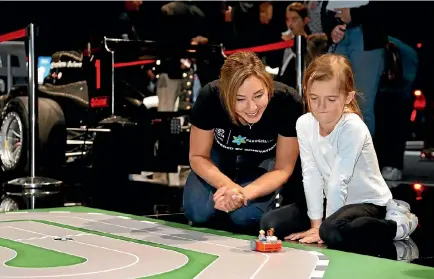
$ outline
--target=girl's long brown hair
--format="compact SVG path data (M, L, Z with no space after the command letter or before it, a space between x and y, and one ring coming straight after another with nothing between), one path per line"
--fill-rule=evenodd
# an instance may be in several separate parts
M330 81L336 76L340 85L339 91L344 94L349 94L349 92L355 91L355 85L353 72L349 60L344 56L336 54L325 54L313 60L312 62L305 71L302 84L303 88L305 101L308 106L308 110L310 111L310 106L308 96L311 85L315 81ZM352 101L347 105L345 107L345 112L351 112L356 114L363 118L361 111L355 96Z

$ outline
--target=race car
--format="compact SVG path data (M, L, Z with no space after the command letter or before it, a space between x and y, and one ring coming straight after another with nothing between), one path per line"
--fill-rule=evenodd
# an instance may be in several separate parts
M156 42L119 40L114 39L110 42L104 41L92 51L87 50L79 51L72 50L58 51L50 56L39 56L37 60L38 73L36 85L37 97L37 111L36 162L35 166L37 175L63 180L59 175L65 173L64 167L73 164L79 168L92 169L94 176L110 180L112 176L128 178L132 174L147 172L178 172L179 166L188 165L188 142L190 125L187 117L192 106L191 94L194 68L183 67L181 93L178 97L178 106L175 112L162 112L147 104L148 93L138 89L129 82L128 77L146 74L140 63L126 70L115 65L116 60L115 53L130 52L131 48L141 49L144 59L153 60L150 69L157 68L160 63L159 56L162 49ZM28 175L30 169L28 154L29 141L28 84L26 57L26 48L23 42L5 43L0 45L1 58L10 63L3 63L6 67L0 68L0 157L2 175L5 181ZM208 58L199 51L192 51L185 49L185 57L200 55ZM3 197L9 208L18 207ZM164 55L174 53L166 49ZM153 72L158 79L158 71ZM222 53L220 45L218 55ZM141 80L139 76L134 80Z

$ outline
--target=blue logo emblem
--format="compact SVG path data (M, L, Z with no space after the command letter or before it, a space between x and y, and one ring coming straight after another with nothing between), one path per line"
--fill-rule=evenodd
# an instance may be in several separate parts
M239 136L235 137L234 135L233 139L234 138L232 142L233 143L237 144L238 146L242 144L244 144L247 142L245 141L246 137Z

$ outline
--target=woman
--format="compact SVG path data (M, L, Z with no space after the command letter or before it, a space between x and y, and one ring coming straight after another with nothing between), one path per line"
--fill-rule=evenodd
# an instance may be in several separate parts
M296 125L301 157L304 189L306 194L307 210L301 209L296 205L288 205L271 212L264 216L261 224L262 228L274 227L278 236L291 240L298 240L303 243L325 243L330 247L337 248L365 241L388 241L405 239L414 231L418 223L417 217L410 213L409 204L392 200L392 195L381 174L369 130L363 120L355 97L354 80L349 61L341 55L327 54L314 60L305 73L303 84L306 101L310 112L299 118ZM327 201L324 207L324 194Z
M273 207L274 197L290 179L291 186L297 179L297 159L299 154L295 126L296 121L303 112L303 104L301 98L294 89L272 80L271 76L266 71L264 65L253 52L240 52L229 56L222 67L219 79L208 84L200 92L192 110L191 119L190 152L189 157L192 170L185 185L183 199L185 215L193 223L206 223L219 214L228 214L234 223L241 226L258 225L262 215ZM289 191L293 195L297 196L296 192L304 193L300 182L298 188L294 185Z

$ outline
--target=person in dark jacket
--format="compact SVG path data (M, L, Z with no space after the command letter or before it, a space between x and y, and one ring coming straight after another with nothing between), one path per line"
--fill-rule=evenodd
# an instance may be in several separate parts
M355 77L356 89L362 97L359 100L364 120L373 136L375 132L375 124L374 105L379 83L384 67L384 49L387 42L387 34L385 26L383 23L383 10L382 2L376 1L370 1L363 6L351 8L339 8L331 11L326 8L332 1L323 4L322 9L322 25L325 33L327 34L331 51L345 56L349 59L352 65Z
M389 36L389 43L393 45L399 56L396 60L402 70L402 73L395 73L395 76L401 76L394 82L389 82L385 79L381 82L376 102L376 124L379 129L376 134L375 147L384 179L390 181L399 181L403 179L404 160L406 144L410 130L410 120L413 108L413 97L414 83L418 72L419 60L418 54L415 48L401 40L397 38Z

